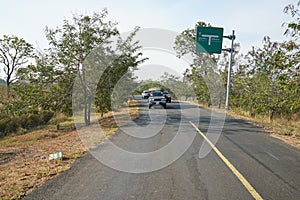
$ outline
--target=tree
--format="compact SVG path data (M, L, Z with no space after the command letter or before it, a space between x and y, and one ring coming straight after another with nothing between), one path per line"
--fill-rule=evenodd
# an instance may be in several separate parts
M86 81L86 73L85 60L93 49L100 45L108 44L110 37L118 34L118 31L115 26L117 24L110 21L106 22L105 19L108 13L105 8L101 13L95 13L90 16L78 15L73 17L73 21L64 20L64 22L61 28L52 29L46 28L46 35L50 45L49 51L55 59L53 63L57 68L61 68L62 76L67 75L68 79L67 82L71 80L71 84L64 85L71 90L65 90L69 95L66 96L71 96L72 88L74 80L77 74L80 78L81 86L83 91L84 105L84 120L87 125L90 123L89 108L90 104L88 94L88 89Z
M193 99L193 101L195 97L193 91L191 83L189 82L185 76L183 77L176 76L167 72L165 72L161 77L161 81L160 81L163 88L169 92L174 98L177 98L183 100Z
M139 30L137 26L134 31L126 38L119 37L116 45L116 49L111 49L106 56L101 55L96 61L92 62L92 66L97 66L101 60L101 65L104 65L104 67L101 66L96 69L100 70L104 70L101 76L97 85L95 100L96 107L98 112L102 115L106 112L112 110L116 110L123 106L124 102L127 102L129 96L133 94L134 90L137 86L133 73L136 68L140 63L144 62L148 58L141 58L142 54L139 50L140 48L138 41L134 41L134 37Z
M62 102L70 108L71 102L78 109L83 109L84 117L84 121L86 125L90 124L90 118L92 102L94 101L99 112L104 113L111 110L111 99L118 97L112 93L114 87L122 77L131 82L132 75L129 71L134 69L143 59L138 58L142 55L137 51L140 47L137 42L133 41L134 36L138 30L138 28L124 40L120 36L116 44L116 49L112 49L111 45L113 36L118 37L119 33L116 27L116 23L105 20L108 13L105 8L100 14L96 13L90 16L78 15L73 17L72 23L66 20L61 28L51 29L47 28L46 33L50 45L48 56L49 64L54 66L55 71L60 74L56 80L57 82L54 86L64 100L56 102ZM74 88L81 93L75 99L72 95ZM98 75L102 73L100 81Z
M44 110L50 110L56 112L61 112L68 115L72 113L69 105L71 101L63 95L69 94L64 90L69 87L66 86L71 84L72 80L67 79L72 77L66 75L65 73L63 77L61 71L56 69L54 65L49 64L50 60L44 55L42 53L38 53L36 57L36 65L29 65L25 68L19 69L16 75L18 76L19 80L12 86L17 95L19 99L23 101L25 107L27 106L36 108L40 108Z
M33 57L34 55L33 50L33 46L25 41L23 38L19 38L16 36L12 36L4 35L2 39L0 39L0 63L3 67L6 76L7 96L9 99L10 95L10 86L12 82L16 80L15 74L19 68L23 67L28 61L28 59Z
M298 111L300 107L299 94L299 70L297 70L297 59L294 55L298 52L294 50L291 51L290 43L286 42L280 43L271 41L269 37L265 37L264 39L262 48L254 48L246 55L247 61L239 67L237 72L233 75L234 83L232 89L234 106L239 107L246 111L249 111L252 116L259 115L268 116L271 122L275 116L283 116L290 119L292 115Z
M252 116L258 115L268 115L270 121L273 120L274 116L280 116L289 119L300 110L300 102L299 98L300 92L300 79L299 72L300 54L298 41L300 32L300 17L299 10L294 5L290 4L284 8L284 12L292 16L292 21L288 23L283 23L286 27L285 35L290 36L289 41L279 42L270 41L272 40L268 37L264 37L262 48L253 48L245 57L246 62L240 66L236 74L234 74L233 95L233 101L235 105L247 111L249 111ZM297 5L298 7L300 4L300 0Z

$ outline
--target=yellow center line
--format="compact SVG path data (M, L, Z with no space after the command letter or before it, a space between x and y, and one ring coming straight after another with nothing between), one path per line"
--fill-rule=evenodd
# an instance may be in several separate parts
M228 167L239 180L245 187L253 197L253 198L257 200L261 200L263 199L260 195L253 187L244 177L229 161L217 148L205 135L201 132L195 124L190 121L190 123L204 139L205 139L215 152Z

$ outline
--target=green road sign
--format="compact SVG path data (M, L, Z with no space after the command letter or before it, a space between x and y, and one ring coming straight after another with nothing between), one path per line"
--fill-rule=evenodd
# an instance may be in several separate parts
M199 26L197 27L196 44L196 52L215 53L216 53L220 54L222 49L223 32L223 28L209 27L203 27Z

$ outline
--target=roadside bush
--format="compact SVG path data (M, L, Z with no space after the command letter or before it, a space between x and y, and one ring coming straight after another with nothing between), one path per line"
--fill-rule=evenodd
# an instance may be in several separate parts
M17 133L19 129L21 129L24 130L19 132L23 133L27 130L29 130L38 126L41 125L47 124L50 120L53 117L54 113L49 111L45 111L39 114L25 114L20 116L12 117L8 117L0 119L0 138L7 136L12 133Z
M24 114L20 116L10 117L5 116L1 116L0 121L0 138L7 136L12 133L25 133L27 129L28 130L32 129L38 126L46 124L51 120L54 115L54 113L50 111L41 111L40 113L36 114Z
M41 111L40 114L41 119L42 117L42 122L45 124L49 122L52 118L54 116L54 112L50 111Z
M11 133L15 132L17 131L19 127L18 123L15 119L7 118L4 118L0 119L0 137L4 137L10 134Z
M28 119L28 114L24 115L22 115L18 117L17 116L20 127L22 127L24 129L28 129L28 124L27 117Z
M0 137L2 137L6 136L7 132L6 134L6 129L7 125L10 121L10 119L8 118L3 118L5 119L0 119Z
M9 122L7 123L6 130L6 134L17 132L17 131L19 127L18 121L14 118L11 118Z
M48 123L56 125L62 122L68 121L69 118L65 115L61 113L57 113L59 114L55 114Z
M26 115L20 116L25 118L25 122L22 127L22 128L29 129L33 128L42 124L41 121L42 123L41 117L40 119L39 115L33 114L28 114Z

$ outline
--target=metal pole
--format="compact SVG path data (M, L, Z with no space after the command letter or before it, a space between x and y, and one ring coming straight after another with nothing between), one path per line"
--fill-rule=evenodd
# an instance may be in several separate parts
M230 57L229 69L228 70L227 86L226 100L225 109L228 110L229 110L229 102L230 86L230 82L231 74L232 66L233 54L234 50L233 48L235 36L234 34L234 30L232 31L231 42Z

